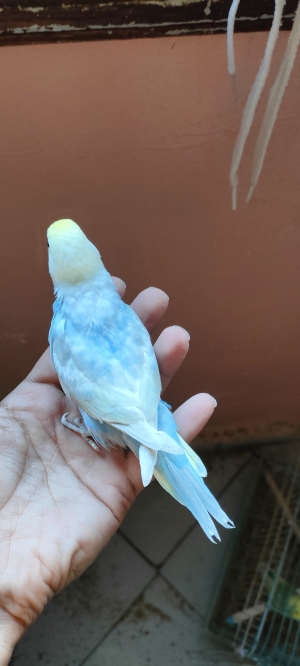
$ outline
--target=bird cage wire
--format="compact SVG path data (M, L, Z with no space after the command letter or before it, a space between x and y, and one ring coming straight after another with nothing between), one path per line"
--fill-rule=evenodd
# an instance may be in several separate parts
M292 455L288 462L287 449L282 448L275 460L269 459L263 461L262 472L244 527L233 556L231 565L215 607L209 627L215 632L229 638L235 650L242 657L252 658L260 666L299 666L300 662L300 462L299 447L297 444L297 455Z

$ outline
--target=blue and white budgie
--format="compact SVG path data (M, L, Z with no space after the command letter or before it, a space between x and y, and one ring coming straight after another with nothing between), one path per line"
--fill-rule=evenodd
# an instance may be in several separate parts
M131 449L140 461L142 479L144 486L150 483L153 474L164 489L191 511L211 541L220 538L211 516L226 528L233 527L233 523L228 518L204 483L203 478L207 474L204 464L178 433L173 416L167 404L160 399L161 383L157 362L148 332L134 311L120 299L110 275L104 267L98 250L87 238L77 224L70 220L59 220L50 226L47 233L49 250L49 270L54 284L55 294L54 313L49 334L52 361L65 394L76 402L82 418L70 424L65 414L61 422L86 438L91 437L97 448L103 447L108 450L117 445Z

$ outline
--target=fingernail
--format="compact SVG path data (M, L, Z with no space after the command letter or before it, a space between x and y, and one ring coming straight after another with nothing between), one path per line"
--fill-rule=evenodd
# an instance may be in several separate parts
M217 400L214 398L213 398L215 405L214 405L216 409L218 402L217 404Z
M158 287L156 287L153 285L152 285L147 288L148 289L154 289L158 291L165 296L168 301L170 300L170 298L166 292L162 289Z
M190 341L190 335L187 330L183 327L181 326L177 326L180 328L185 332L188 338L188 341Z
M124 281L124 279L123 281L120 277L119 280L123 283L124 287L125 289L126 287L126 283Z

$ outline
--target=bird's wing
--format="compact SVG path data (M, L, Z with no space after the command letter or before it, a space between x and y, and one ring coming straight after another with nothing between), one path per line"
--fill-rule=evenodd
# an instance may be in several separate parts
M148 332L132 309L120 301L117 310L110 319L95 315L91 326L82 326L77 320L75 312L66 317L63 310L57 308L50 331L50 339L52 359L64 389L90 416L108 423L127 425L145 420L154 423L161 389L160 377L156 359Z

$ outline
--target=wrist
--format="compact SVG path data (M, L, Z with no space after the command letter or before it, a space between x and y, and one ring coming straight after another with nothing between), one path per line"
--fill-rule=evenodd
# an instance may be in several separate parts
M8 666L14 649L18 641L24 632L24 628L22 624L21 624L11 616L7 612L0 608L0 666Z

